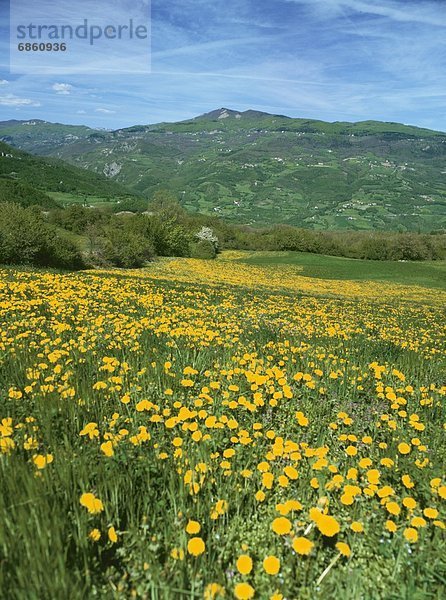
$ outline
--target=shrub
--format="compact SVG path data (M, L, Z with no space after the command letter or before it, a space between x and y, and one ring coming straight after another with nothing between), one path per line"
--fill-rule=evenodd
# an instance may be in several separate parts
M71 242L60 234L57 229L45 222L40 211L32 208L24 208L16 204L5 203L0 205L0 262L4 264L14 264L57 267L74 269L82 267L83 263L79 249Z
M91 259L96 263L124 268L137 268L141 267L149 260L153 257L154 253L153 247L149 240L142 235L114 227L110 227L104 231L104 236L98 236L95 241L95 244L91 252Z
M214 245L208 240L200 240L191 244L191 257L199 259L215 259L217 254Z
M212 245L215 254L219 253L219 240L212 229L212 228L206 226L202 226L202 227L198 233L196 233L195 238L199 240L207 243Z

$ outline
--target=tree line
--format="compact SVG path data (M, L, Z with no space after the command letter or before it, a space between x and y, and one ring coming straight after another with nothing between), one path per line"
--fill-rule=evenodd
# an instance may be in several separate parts
M61 207L24 206L14 203L0 202L0 263L30 265L72 269L102 267L138 268L159 256L192 257L213 260L222 249L277 251L294 251L373 260L436 260L446 258L446 236L441 232L431 234L343 231L318 231L282 225L258 228L232 224L215 217L188 213L169 192L161 191L155 193L147 211L136 213L128 211L113 212L111 208L88 208L77 204Z

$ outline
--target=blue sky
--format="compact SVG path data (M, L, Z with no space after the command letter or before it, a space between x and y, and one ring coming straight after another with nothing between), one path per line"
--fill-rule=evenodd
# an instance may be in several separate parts
M9 1L0 0L0 120L40 118L45 120L110 128L186 119L223 106L239 110L254 109L297 117L354 121L372 119L402 122L446 131L446 0L152 0L152 72L148 74L106 74L108 58L104 56L104 73L68 75L58 74L14 75L9 72ZM108 0L124 7L128 0ZM76 0L69 0L69 7L76 7ZM67 0L53 0L59 5Z

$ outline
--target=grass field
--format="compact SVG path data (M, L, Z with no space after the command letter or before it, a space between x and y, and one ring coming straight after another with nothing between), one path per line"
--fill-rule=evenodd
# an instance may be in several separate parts
M48 192L48 195L56 201L60 206L67 206L71 204L77 204L89 206L93 206L97 208L102 207L112 207L117 203L115 201L103 196L84 195L77 193L55 192Z
M163 260L139 271L91 271L74 274L12 269L0 270L0 370L2 398L0 406L0 596L8 599L81 598L207 599L218 598L290 600L320 598L418 600L444 598L446 582L446 445L444 308L446 295L438 283L443 265L399 265L398 275L387 281L390 266L292 254L284 257L231 252L213 262L188 259Z
M301 275L328 279L374 281L385 281L409 285L416 285L446 289L446 261L404 262L362 260L295 252L260 252L256 253L247 253L239 259L247 264L258 265L293 265L302 269Z

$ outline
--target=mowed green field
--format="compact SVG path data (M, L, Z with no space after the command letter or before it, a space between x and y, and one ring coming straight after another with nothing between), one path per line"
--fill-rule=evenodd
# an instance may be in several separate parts
M213 600L444 600L446 585L446 478L445 293L428 275L435 265L407 265L422 270L428 286L381 281L388 265L309 256L226 252L216 260L164 259L139 270L94 270L76 273L0 268L0 597L10 600L70 599Z
M446 261L425 261L421 262L409 261L404 262L398 261L378 261L362 260L305 253L293 252L258 252L248 253L239 260L251 265L292 265L301 268L300 275L325 279L334 279L360 281L378 281L446 289Z
M85 206L93 206L98 208L103 207L114 207L118 201L102 196L83 195L78 193L54 192L46 192L52 198L61 206L68 206L72 204L77 204Z

